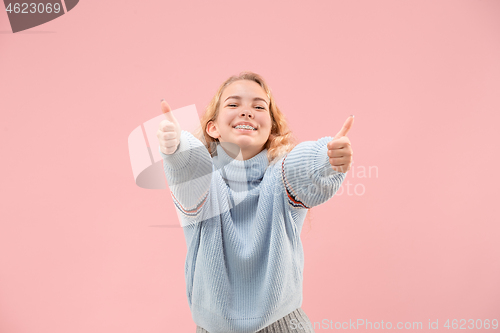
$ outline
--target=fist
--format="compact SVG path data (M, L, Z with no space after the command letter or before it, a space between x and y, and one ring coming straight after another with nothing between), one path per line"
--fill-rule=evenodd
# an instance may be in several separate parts
M350 141L346 135L350 129L354 121L354 117L352 114L345 122L341 130L335 135L334 139L327 144L327 152L331 166L336 171L344 173L350 170L351 166L353 162L353 152Z
M165 115L166 119L160 122L159 128L157 132L157 136L159 141L160 150L165 154L173 154L176 150L180 142L181 129L177 121L173 115L169 106L166 101L162 100L161 103L161 110Z

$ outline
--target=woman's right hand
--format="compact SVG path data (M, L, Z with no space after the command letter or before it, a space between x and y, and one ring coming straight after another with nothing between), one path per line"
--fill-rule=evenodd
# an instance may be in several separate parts
M157 135L161 152L168 155L172 154L176 151L179 144L180 143L181 129L177 121L173 115L170 107L165 100L161 100L161 108L166 117L166 120L161 121L159 126L159 130L157 131Z

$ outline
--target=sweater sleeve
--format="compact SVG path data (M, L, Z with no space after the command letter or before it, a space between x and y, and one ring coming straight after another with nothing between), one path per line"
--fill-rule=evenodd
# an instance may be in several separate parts
M163 160L164 172L175 204L179 211L187 217L192 217L198 215L205 203L207 198L210 186L213 167L212 159L207 149L202 142L192 135L190 132L182 130L179 144L177 150L172 154L166 155L159 149Z
M346 174L333 170L331 166L327 152L327 143L334 139L332 137L324 137L316 141L309 141L303 142L294 147L283 159L281 169L283 181L285 186L289 204L297 208L310 208L322 204L331 198L337 191L345 178Z

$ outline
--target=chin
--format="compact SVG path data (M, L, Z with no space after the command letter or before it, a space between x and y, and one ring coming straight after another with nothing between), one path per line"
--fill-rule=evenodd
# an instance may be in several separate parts
M259 144L252 138L246 137L238 137L240 138L235 138L234 142L238 144L241 147L246 147L255 146Z

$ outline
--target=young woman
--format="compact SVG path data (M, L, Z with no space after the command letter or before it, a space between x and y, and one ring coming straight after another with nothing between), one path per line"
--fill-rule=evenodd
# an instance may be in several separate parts
M244 72L226 80L213 98L201 120L201 127L197 137L181 129L165 100L160 104L167 119L162 121L157 134L160 144L159 149L163 158L164 170L174 202L179 214L187 244L187 255L185 268L188 302L199 333L260 332L314 332L310 320L301 308L304 259L300 234L306 214L310 208L326 202L336 193L351 166L353 153L349 139L345 136L353 123L353 116L349 117L336 137L324 137L316 141L307 141L296 145L284 116L278 108L269 88L261 76L251 72Z

